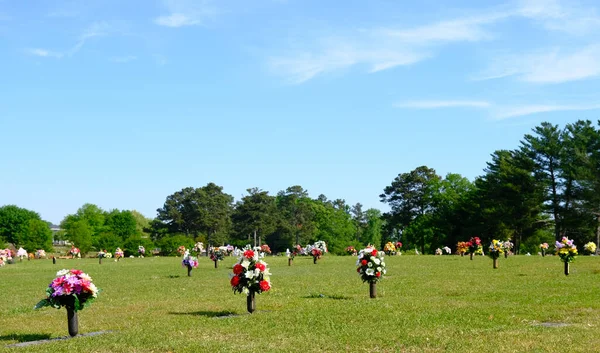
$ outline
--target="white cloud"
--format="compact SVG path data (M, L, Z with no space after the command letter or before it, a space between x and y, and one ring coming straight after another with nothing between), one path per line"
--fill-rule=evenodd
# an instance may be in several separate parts
M524 105L501 109L494 114L495 120L500 120L534 114L561 111L577 111L596 110L600 109L600 104L591 105L581 104L571 104L569 105Z
M135 60L138 58L135 56L130 55L126 56L114 57L110 58L110 61L117 63L127 63Z
M42 57L47 57L60 58L64 55L61 53L54 52L39 48L31 48L33 49L28 49L27 52L32 55Z
M502 57L491 64L486 71L478 75L475 79L482 80L500 78L510 76L515 76L520 80L531 83L552 84L585 79L592 78L600 76L600 44L593 44L572 51L568 51L555 48L535 52Z
M539 23L545 28L549 30L564 32L568 34L582 36L588 34L596 34L600 27L600 16L595 8L586 8L578 6L577 1L562 2L558 0L521 0L517 9L517 15L534 20Z
M154 23L158 25L175 28L179 27L199 25L203 24L207 18L213 17L217 12L216 8L212 5L213 0L164 0L163 3L164 7L168 10L168 14L159 16L154 19Z
M484 101L458 100L419 100L415 101L411 101L399 102L393 106L400 108L426 109L449 108L461 107L472 108L487 108L491 106L490 102Z

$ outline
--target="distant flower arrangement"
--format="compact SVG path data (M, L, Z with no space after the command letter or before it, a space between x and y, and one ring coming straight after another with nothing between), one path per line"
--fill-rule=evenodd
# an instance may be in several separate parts
M115 251L115 258L118 259L124 257L124 252L118 247Z
M325 242L323 241L316 241L312 246L310 250L310 252L313 257L313 258L320 259L324 254L328 252L327 246Z
M106 256L106 251L104 250L99 250L97 254L98 258L105 258Z
M584 245L584 250L589 254L595 254L597 248L595 243L593 242L588 242L588 243Z
M443 253L441 248L437 248L435 251L435 255L442 255Z
M260 247L260 251L266 254L271 254L271 250L269 246L270 245L264 244Z
M204 252L204 244L201 242L197 242L194 246L192 250L194 253L199 254L203 252Z
M364 283L365 282L377 282L382 276L386 274L386 265L384 259L384 252L378 251L374 248L368 248L360 250L358 254L358 258L356 263L357 267L357 271Z
M383 250L387 255L391 255L391 254L396 252L396 248L395 244L391 242L387 242L384 246Z
M514 245L510 240L506 240L508 241L503 242L503 245L502 243L505 252L509 252L513 249Z
M81 258L80 249L74 246L73 245L69 251L69 254L74 258L76 257Z
M441 249L447 254L451 254L451 249L449 247L445 246Z
M209 250L210 259L213 261L222 261L224 258L224 251L220 248L211 248L210 252Z
M184 267L188 267L189 266L193 268L197 268L198 266L198 261L196 257L190 255L189 251L186 250L186 251L183 256L182 262L182 266Z
M26 250L21 247L22 248L19 248L16 255L18 255L16 256L22 259L24 257L28 257L28 254Z
M540 248L546 250L549 248L549 244L547 243L542 243L541 245L540 243Z
M39 259L44 258L48 257L47 256L45 250L41 249L38 249L36 252L35 257Z
M346 253L353 256L357 255L357 250L353 247L355 246L348 246L346 249Z
M38 309L46 306L50 306L58 309L64 306L72 306L75 311L81 310L85 307L89 306L93 300L97 297L99 290L92 281L91 277L80 270L75 269L69 270L64 269L57 272L56 277L46 289L46 298L37 303L34 308Z
M492 240L492 241L489 247L489 254L488 254L492 259L496 259L500 257L500 255L504 253L504 243L500 241L496 240Z
M402 242L399 241L395 243L395 247L397 251L401 251L399 250L401 249L403 245Z
M478 237L473 237L469 240L468 245L469 243L469 253L474 254L482 254L483 252L480 238Z
M138 253L140 257L143 257L145 255L146 251L144 246L140 245L138 247Z
M258 252L250 249L246 249L233 267L233 273L230 282L234 293L244 293L248 295L250 292L261 293L271 289L270 274L267 263L260 259Z
M457 245L457 253L460 254L465 254L469 249L469 242L458 242Z
M560 242L556 241L555 245L557 254L563 262L569 263L573 261L578 254L577 247L574 245L573 240L566 238L568 237L563 237Z
M177 250L177 253L182 256L186 251L186 250L185 246L181 245L183 246L179 246Z

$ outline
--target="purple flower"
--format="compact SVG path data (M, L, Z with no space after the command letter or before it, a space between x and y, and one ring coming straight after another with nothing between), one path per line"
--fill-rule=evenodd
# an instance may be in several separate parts
M560 249L561 248L564 246L563 243L556 241L556 242L555 246Z

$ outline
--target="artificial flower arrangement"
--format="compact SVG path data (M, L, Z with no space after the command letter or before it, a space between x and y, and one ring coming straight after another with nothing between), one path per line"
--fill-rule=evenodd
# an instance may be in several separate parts
M541 250L542 257L546 257L545 256L547 249L548 251L549 245L548 243L541 243L539 246Z
M181 245L183 246L179 246L177 250L177 253L182 256L186 251L186 250L185 246Z
M115 251L115 258L116 260L114 261L118 261L120 258L124 257L124 253L120 248L119 246Z
M402 242L399 241L395 243L395 247L397 252L399 253L401 248L402 248L403 245Z
M264 244L260 247L260 251L265 254L271 254L271 250L269 246L270 245Z
M224 252L219 248L212 247L209 251L211 261L222 261L224 258Z
M182 266L187 268L188 270L188 276L192 277L191 276L191 272L193 268L197 268L199 263L198 262L197 258L193 256L191 256L189 250L186 250L186 251L183 256L182 262Z
M233 246L229 244L226 246L225 247L226 255L229 256L231 256L232 255L234 250L235 250L234 246Z
M348 246L346 249L346 253L349 255L353 256L357 255L357 250L352 246Z
M387 273L384 257L384 252L383 252L371 247L368 247L359 251L356 264L357 266L357 271L363 281L364 282L370 282L370 294L371 298L376 298L376 289L375 284Z
M442 255L442 250L441 248L437 248L435 251L435 255Z
M326 243L323 241L316 241L310 248L310 254L312 255L313 259L313 263L316 264L318 259L319 259L328 251Z
M195 253L199 255L200 254L204 252L204 246L202 242L197 242L194 246L192 250Z
M36 253L35 257L39 259L44 258L48 257L47 256L45 250L41 249L38 249L36 252Z
M105 253L104 257L107 258L111 258L113 257L112 253L108 252L105 252Z
M73 258L77 257L80 258L81 256L80 251L77 247L73 246L71 246L71 250L70 248L69 253L72 257Z
M595 243L593 242L589 242L584 245L584 249L587 254L595 254L597 248Z
M91 277L80 270L74 269L68 270L64 269L57 272L56 277L49 285L46 289L46 298L42 300L35 305L34 309L38 309L49 306L59 309L63 306L67 308L69 323L69 332L71 336L76 336L78 332L77 311L81 310L90 305L97 296L100 291L93 282Z
M574 261L575 258L578 254L577 247L574 245L573 240L569 239L566 237L562 237L561 241L556 241L555 245L557 254L564 263L564 271L565 275L569 275L569 263Z
M457 253L461 255L462 257L469 249L469 242L458 242L457 245Z
M138 248L138 253L140 258L143 258L146 252L145 247L141 245L139 245Z
M489 247L489 255L494 261L493 268L496 269L498 268L498 258L503 254L505 250L504 247L504 243L500 241L493 239Z
M449 247L445 246L441 249L447 254L451 254L451 249Z
M97 255L99 258L103 258L106 257L106 250L101 250L99 251L98 251Z
M396 252L396 248L395 244L391 242L387 242L384 246L383 250L387 255L391 255Z
M245 293L247 296L247 309L251 314L255 309L255 298L254 294L269 291L271 287L270 276L271 275L268 268L268 264L261 259L258 252L251 250L248 245L236 263L233 267L233 273L230 282L234 293Z
M513 249L514 245L510 240L508 240L502 243L503 246L505 258L506 258L511 251Z
M477 254L482 255L483 251L480 238L478 237L472 237L469 241L469 252L471 255L471 260L473 254Z
M20 247L17 252L16 256L20 259L21 262L24 257L28 257L28 254L26 250L21 247Z
M568 263L574 261L576 255L578 255L577 247L574 245L573 240L569 239L566 237L562 237L561 241L556 241L555 245L557 254L563 262Z

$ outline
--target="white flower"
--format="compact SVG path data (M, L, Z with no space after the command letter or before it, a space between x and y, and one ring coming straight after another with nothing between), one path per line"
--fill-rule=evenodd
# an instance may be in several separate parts
M252 271L248 271L245 273L245 277L249 279L255 278L254 277L254 272Z
M70 271L66 269L64 269L59 271L58 271L56 275L57 277L62 276L63 276L69 273Z
M79 275L82 279L90 281L92 281L91 277L87 274L85 273L83 273Z
M243 287L242 292L248 295L249 293L249 289L247 287Z
M373 269L371 268L369 268L365 271L366 275L371 276L373 276L375 273Z
M383 269L382 273L385 275L387 273L386 269Z
M377 267L377 271L380 272L382 272L382 267Z
M381 264L381 266L385 267L386 266L384 261L382 261Z
M372 261L375 265L380 265L381 261L381 260L377 258L373 258Z
M246 270L250 264L251 263L247 260L243 260L241 263L242 267L244 267Z
M372 268L373 267L373 263L372 262L368 262L367 266L370 268Z

